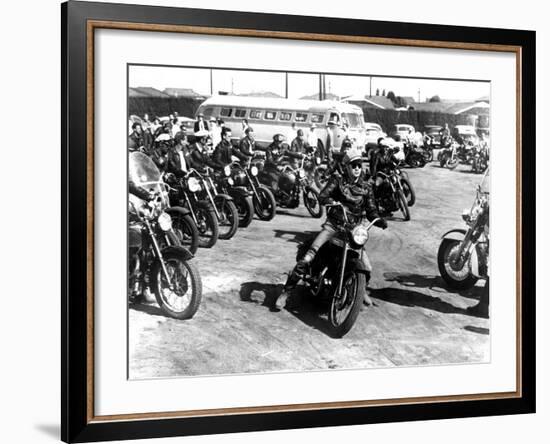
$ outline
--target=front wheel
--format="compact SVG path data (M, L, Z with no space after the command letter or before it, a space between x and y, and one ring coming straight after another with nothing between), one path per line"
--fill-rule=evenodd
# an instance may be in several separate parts
M469 257L460 269L455 265L461 242L453 239L443 239L438 250L438 267L441 275L445 282L452 288L459 290L465 290L474 286L478 279L471 274L470 262Z
M319 190L322 190L328 181L327 174L327 166L323 165L319 165L315 170L314 175L314 181L316 185Z
M248 227L253 220L254 210L252 200L250 197L238 194L233 195L234 202L238 212L239 222L239 227Z
M401 185L405 196L407 201L407 206L411 207L415 204L416 198L415 191L412 185L408 179L406 178L401 178Z
M274 197L271 191L266 187L261 185L256 188L256 193L253 200L254 208L255 212L260 219L260 220L267 221L271 220L274 218L276 211L276 202Z
M405 221L409 221L410 219L410 212L408 206L407 200L401 190L398 190L395 195L395 198L397 202L398 206L402 213Z
M422 154L424 159L426 163L433 161L433 149L425 149Z
M219 236L219 228L216 214L212 208L201 207L197 206L195 213L197 221L197 226L199 233L199 247L206 248L212 248L216 243Z
M152 286L157 302L162 310L169 316L178 319L191 319L198 309L202 298L202 284L199 272L195 265L190 261L185 259L185 255L175 249L162 251L164 267L167 270L165 274L160 260L156 260L152 268Z
M323 214L323 208L320 203L319 198L319 194L312 188L309 187L304 190L303 194L303 198L304 204L310 214L314 218L321 218Z
M227 240L232 238L236 233L239 223L239 217L237 208L234 203L234 202L221 195L217 195L214 199L217 210L220 216L219 221L219 239Z
M196 224L190 215L185 213L183 210L178 210L177 207L172 207L169 213L172 219L172 229L179 241L179 244L188 249L191 253L196 254L199 244L199 233Z
M341 296L337 294L337 289L334 290L331 300L328 316L332 334L335 337L340 338L349 332L357 320L366 289L366 282L364 273L351 272L344 277Z

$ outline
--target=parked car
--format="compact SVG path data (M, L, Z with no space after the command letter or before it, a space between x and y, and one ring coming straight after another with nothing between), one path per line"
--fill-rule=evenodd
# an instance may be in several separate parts
M425 125L423 129L423 133L424 133L430 137L432 141L432 148L436 148L440 147L442 126L436 125Z
M416 132L414 126L407 124L395 124L392 129L390 133L390 137L397 141L400 141L405 139L411 135L414 135Z
M365 128L366 134L365 151L366 157L370 159L370 153L372 149L376 147L380 138L386 138L387 135L379 124L369 122L365 122Z
M470 142L474 145L477 145L479 142L479 138L477 134L474 126L470 125L456 125L451 132L451 136L460 143Z

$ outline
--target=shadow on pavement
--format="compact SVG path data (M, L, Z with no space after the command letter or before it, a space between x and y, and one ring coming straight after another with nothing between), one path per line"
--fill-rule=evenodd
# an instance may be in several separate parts
M447 293L451 294L455 293L467 298L476 299L480 299L483 293L486 291L484 287L476 286L466 290L459 290L449 289L443 279L438 275L425 275L413 273L401 272L386 272L382 274L387 282L396 282L405 287L426 288L430 290L442 293Z
M277 215L282 215L294 217L299 218L307 218L311 219L313 217L308 214L301 214L287 211L286 209L284 210L279 209L281 208L277 208Z
M131 309L151 315L155 316L159 316L172 319L171 318L171 317L166 314L156 305L152 305L140 303L133 303L129 305L130 310Z
M429 296L425 294L412 290L396 288L384 288L380 289L370 289L370 297L407 307L419 307L440 312L440 313L469 315L468 314L467 310L455 306L436 297Z
M284 309L305 324L320 331L331 338L331 333L327 320L321 316L325 311L321 304L315 302L313 299L306 297L306 289L302 286L298 286L288 297L285 308ZM269 308L272 312L278 312L274 305L277 298L281 293L284 285L280 284L263 283L255 281L247 282L241 284L240 295L240 300L246 302L258 303ZM265 294L263 302L258 298L254 297L253 292L260 292Z
M283 284L279 284L263 283L255 281L251 281L242 283L239 293L240 299L241 301L246 302L261 303L261 305L273 309L277 298L281 293L283 289ZM260 292L264 294L264 299L260 302L259 298L253 297L253 292Z
M273 229L275 238L286 238L287 243L288 242L301 243L316 235L318 232L308 231L294 231L278 229ZM285 237L290 236L287 238Z
M489 335L489 329L480 327L472 326L466 326L465 325L464 330L484 335Z

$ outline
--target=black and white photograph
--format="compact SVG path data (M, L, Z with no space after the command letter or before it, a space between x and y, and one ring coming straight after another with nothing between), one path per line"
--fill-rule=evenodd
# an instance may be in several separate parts
M490 156L500 154L491 149L491 81L480 79L415 77L399 76L399 69L380 76L343 72L307 72L191 66L127 64L127 122L121 121L128 140L128 379L141 379L220 375L283 373L490 363L491 359L490 260Z

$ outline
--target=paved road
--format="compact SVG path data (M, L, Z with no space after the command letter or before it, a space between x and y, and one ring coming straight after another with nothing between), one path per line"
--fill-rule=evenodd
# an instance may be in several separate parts
M298 287L293 296L294 309L274 312L269 309L282 288L287 272L293 267L297 244L308 234L319 230L322 220L312 219L304 209L280 211L270 223L256 220L246 229L240 229L231 241L219 241L213 249L200 249L196 258L203 280L203 301L193 320L179 321L165 317L155 303L131 306L129 316L129 366L131 378L313 370L485 362L490 359L490 320L468 315L465 308L476 304L483 290L483 281L468 292L460 294L448 290L439 276L436 257L441 235L449 229L462 226L461 211L472 204L476 185L482 177L469 173L469 167L460 166L454 171L443 170L435 162L422 169L407 169L417 193L417 203L411 210L412 221L403 222L397 213L385 231L373 228L369 244L369 253L374 269L370 285L374 307L364 308L354 328L343 339L333 339L326 333L326 315L304 297L305 292Z

